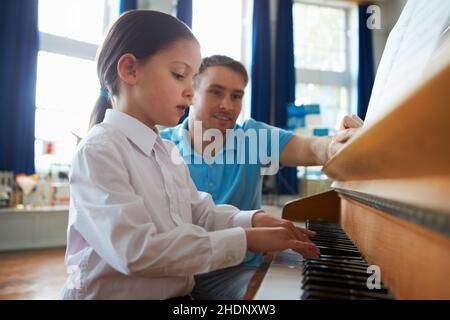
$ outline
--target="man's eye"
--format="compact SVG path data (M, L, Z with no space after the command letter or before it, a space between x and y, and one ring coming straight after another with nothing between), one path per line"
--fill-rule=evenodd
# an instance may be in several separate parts
M183 80L184 78L184 76L178 73L174 72L172 72L172 76L173 75L175 79L179 80Z
M222 96L222 92L218 90L210 90L210 92L214 95L219 97Z
M236 94L238 95L233 95L231 96L232 100L242 100L243 96L241 95L240 95Z

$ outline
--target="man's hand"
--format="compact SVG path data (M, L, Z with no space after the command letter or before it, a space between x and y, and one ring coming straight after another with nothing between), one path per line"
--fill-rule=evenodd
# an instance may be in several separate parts
M297 240L311 243L309 237L315 236L315 232L307 229L295 226L291 221L284 219L274 217L267 214L263 212L259 212L254 214L252 219L252 223L253 227L282 227L289 231Z
M333 136L330 143L328 147L328 159L335 155L345 144L363 125L363 120L356 115L350 116L345 116L341 123L340 129L335 136Z

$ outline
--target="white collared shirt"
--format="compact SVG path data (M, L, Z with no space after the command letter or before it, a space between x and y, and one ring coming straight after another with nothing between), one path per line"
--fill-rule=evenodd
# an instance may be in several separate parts
M215 205L210 195L196 190L185 163L177 164L171 160L171 154L178 152L174 145L134 118L121 112L108 109L103 122L92 129L86 138L81 141L73 160L70 177L70 206L67 248L65 262L71 272L62 293L64 299L163 299L189 294L194 285L194 274L204 273L238 264L243 261L246 250L246 238L244 228L251 227L252 215L257 211L241 211L230 205Z

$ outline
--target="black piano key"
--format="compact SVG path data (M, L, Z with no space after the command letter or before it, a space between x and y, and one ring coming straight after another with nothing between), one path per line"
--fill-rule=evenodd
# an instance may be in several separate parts
M323 255L319 258L313 259L305 259L305 261L319 261L330 262L343 263L347 263L356 264L368 267L369 266L367 262L361 257L351 257L335 256L331 256Z
M313 238L308 238L314 243L333 244L335 245L346 246L356 247L353 243L349 241L349 242L337 240L332 238L327 239Z
M361 256L347 256L332 254L325 253L321 252L319 258L307 258L310 259L322 259L320 258L328 259L347 260L351 260L365 262Z
M345 261L341 262L337 260L336 261L332 260L317 259L317 260L313 259L309 259L304 261L304 266L313 265L334 267L339 268L349 268L357 270L366 271L368 267L367 264L355 263Z
M304 291L302 296L301 299L304 300L356 300L360 298L349 295L344 295L340 293L337 293L322 291L308 290L310 291Z
M334 245L347 246L355 248L357 247L350 241L341 241L331 238L327 239L323 238L316 238L314 237L309 239L315 243L332 244Z
M321 255L337 255L348 256L359 257L361 256L359 252L355 250L348 250L333 248L322 246L316 246L319 248Z
M341 279L334 278L320 277L312 277L307 276L303 277L304 281L303 286L310 284L329 286L341 288L355 289L360 290L366 290L367 288L366 282L357 281ZM380 289L373 289L379 292L387 293L387 290L383 287Z
M335 273L319 270L320 271L315 270L311 270L307 272L306 272L304 276L311 277L320 277L338 279L351 281L360 282L365 285L366 285L368 277L371 275L369 274L359 275L355 275L344 273Z
M350 296L357 297L360 299L373 299L390 300L394 298L391 294L387 293L373 292L375 291L367 289L365 290L359 290L342 288L323 286L312 285L308 285L304 287L304 292L314 291L329 292L345 296Z
M369 277L370 275L365 270L361 269L353 268L341 267L322 265L309 265L304 267L303 273L310 271L320 271L338 274L348 274L353 275L364 276Z
M309 220L305 223L307 228L316 232L316 236L310 237L311 241L317 245L321 252L320 257L304 259L302 287L304 291L302 296L307 299L393 299L393 297L383 284L381 289L368 290L367 285L367 280L371 273L366 273L369 265L361 255L358 249L339 224L329 222L321 220Z
M358 251L356 247L355 246L336 244L334 244L330 242L312 241L316 246L320 246L325 247L338 249L345 250L349 250Z

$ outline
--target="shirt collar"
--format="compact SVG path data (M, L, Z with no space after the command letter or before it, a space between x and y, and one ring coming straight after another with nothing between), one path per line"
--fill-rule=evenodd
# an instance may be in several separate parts
M130 140L140 149L148 156L150 156L154 146L155 142L159 135L158 129L153 130L135 118L127 114L120 111L111 109L107 109L105 115L103 122L104 123L111 125L118 129Z

